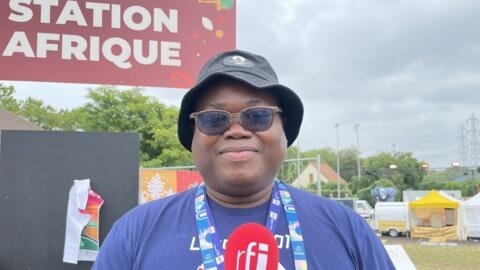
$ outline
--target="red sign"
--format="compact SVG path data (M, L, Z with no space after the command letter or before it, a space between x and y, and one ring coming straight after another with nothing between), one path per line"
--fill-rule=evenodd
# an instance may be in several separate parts
M0 5L0 80L15 80L59 82L187 88L193 85L201 65L213 55L221 51L235 48L236 17L234 0L100 0L1 0Z

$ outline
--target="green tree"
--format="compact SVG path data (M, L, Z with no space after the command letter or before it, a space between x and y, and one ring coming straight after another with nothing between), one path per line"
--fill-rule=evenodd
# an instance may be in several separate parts
M36 124L40 127L45 130L50 130L57 129L59 124L59 116L53 107L44 104L43 101L36 99L28 98L24 101L20 100L16 100L13 95L15 91L13 86L5 86L0 83L0 106L1 108L16 114L23 117Z
M339 152L340 174L342 178L346 180L348 182L350 182L354 176L357 176L357 161L358 151L356 147L348 147L350 148L343 149L339 151ZM335 167L332 168L336 168L336 165Z
M321 163L325 163L327 164L335 170L336 168L336 152L334 149L327 147L324 148L308 150L302 154L302 156L310 158L316 158L318 154L319 156L320 154Z
M357 175L357 159L358 151L354 146L349 148L339 150L339 154L340 174L342 178L349 182L351 181L352 177ZM305 157L309 157L313 158L320 154L321 159L321 163L326 163L336 171L337 169L337 157L336 152L333 148L325 147L327 148L316 149L310 150L305 152L302 156Z
M138 132L140 139L141 162L143 167L174 166L192 164L191 156L189 152L182 148L177 138L177 122L178 109L174 107L168 107L151 97L143 95L143 89L139 88L134 88L126 90L120 90L113 86L102 86L94 89L90 89L87 97L88 101L85 105L69 113L65 112L63 117L68 117L68 127L88 131L131 132Z
M177 124L178 108L168 107L151 97L143 95L143 89L139 88L120 90L114 86L102 86L89 90L86 104L80 107L69 110L64 109L57 111L49 105L45 105L43 101L31 98L21 101L16 100L13 96L14 90L13 86L5 86L0 83L0 101L1 107L26 118L35 123L45 130L87 131L110 132L138 132L140 139L140 160L143 167L174 166L188 165L192 164L191 156L189 152L183 149L177 138Z
M20 110L20 106L18 102L14 97L13 95L15 91L13 86L7 86L2 83L0 83L0 108L17 114Z
M292 183L297 177L299 173L299 171L302 172L306 166L306 165L305 161L299 161L297 160L299 156L303 157L296 146L290 146L287 150L286 159L281 168L279 172L277 177L284 181L288 183Z
M49 105L45 105L41 100L34 99L29 97L27 100L19 102L20 104L20 109L19 114L23 116L39 126L45 130L53 130L60 129L59 122L60 124L60 117L55 109Z
M423 177L426 173L422 166L423 162L419 161L408 152L397 152L393 154L391 153L383 152L365 159L364 163L365 173L366 175L375 179L384 178L390 179L400 191L407 189L418 189L422 182Z
M67 110L69 109L63 110L63 109L58 112L59 117L58 118L58 129L68 131L84 131L83 128L83 124L87 121L86 119L88 115L82 108L73 108L75 109Z
M351 180L348 184L350 191L351 189L352 194L357 195L357 192L362 189L369 187L371 187L374 180L373 178L368 176L362 175L360 180L357 176L353 176Z
M338 196L337 184L335 183L330 182L328 183L322 183L321 192L322 192L322 196L326 197L330 197L337 198ZM352 191L345 185L340 185L340 196L341 198L348 197L352 197ZM317 183L313 183L306 189L312 192L317 193Z

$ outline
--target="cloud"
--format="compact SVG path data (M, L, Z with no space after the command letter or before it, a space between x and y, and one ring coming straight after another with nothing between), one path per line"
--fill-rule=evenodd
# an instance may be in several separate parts
M305 118L297 144L303 150L336 146L336 134L335 123L339 123L339 146L343 148L356 145L356 135L352 125L359 124L360 151L364 157L384 151L410 151L416 158L431 163L431 168L448 167L454 161L459 161L459 129L461 124L472 134L472 125L466 121L473 114L480 117L480 37L479 33L480 17L480 1L468 0L443 1L439 0L273 0L269 1L237 0L237 47L263 55L268 58L276 70L281 82L295 90L305 103ZM72 106L84 100L86 85L46 84L32 86L27 83L15 83L26 89L19 93L20 98L27 96L44 99L45 103L59 107ZM146 93L157 96L160 101L179 106L183 91L158 88L148 88ZM58 94L60 88L68 88L69 96L68 100Z
M355 145L354 123L360 124L360 142L363 155L368 155L383 151L410 151L418 158L431 163L433 167L445 167L458 160L458 128L473 113L480 114L477 103L480 98L480 37L478 33L480 2L474 1L311 1L238 1L238 46L265 55L275 67L281 81L297 91L305 102L306 114L299 141L300 148L305 149L336 146L334 123L340 123L340 146L345 147Z

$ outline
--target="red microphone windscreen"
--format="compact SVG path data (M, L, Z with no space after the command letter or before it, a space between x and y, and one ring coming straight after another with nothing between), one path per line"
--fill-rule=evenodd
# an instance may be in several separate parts
M224 254L225 260L225 270L278 270L279 254L277 243L272 233L265 227L256 223L246 223L236 228L229 237L226 245L226 249Z

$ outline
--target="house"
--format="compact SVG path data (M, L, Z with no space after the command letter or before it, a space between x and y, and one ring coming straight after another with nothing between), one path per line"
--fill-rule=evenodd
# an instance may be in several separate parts
M0 108L0 135L2 130L42 130L40 127L24 118L8 111Z
M42 130L40 127L24 118L8 111L3 109L0 109L0 131L3 130Z
M304 170L300 174L291 184L292 185L299 188L306 188L312 184L317 183L318 177L322 183L337 183L337 181L342 185L346 185L347 183L341 176L337 175L336 171L326 163L320 164L320 178L318 175L318 164L315 162L310 162Z

